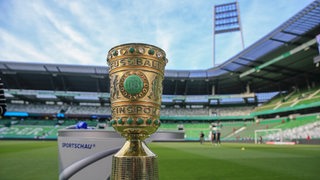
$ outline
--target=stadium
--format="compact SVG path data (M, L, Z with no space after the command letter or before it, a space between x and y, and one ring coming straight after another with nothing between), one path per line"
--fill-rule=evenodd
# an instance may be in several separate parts
M260 176L270 179L315 179L320 176L316 168L319 162L320 124L320 1L316 0L275 29L250 46L218 66L203 70L165 70L159 131L178 131L184 133L184 138L177 142L153 142L149 144L160 157L159 165L161 179L234 179L256 179ZM58 131L84 121L92 128L112 130L111 122L109 66L91 66L17 62L0 60L1 78L5 100L0 111L6 110L0 121L0 140L35 140L33 141L1 141L3 152L3 159L11 159L4 156L6 151L19 152L11 147L25 149L26 142L33 142L26 149L49 149L55 156L42 161L45 155L36 160L57 171L51 173L55 180L58 174L57 151L57 145ZM214 166L209 161L212 157L201 151L209 151L214 147L211 143L211 131L213 127L219 127L221 132L221 149L216 148L215 153L222 158L213 157L221 166ZM209 168L202 171L195 169L193 174L184 175L186 168L192 168L191 164L199 166L197 159ZM175 159L183 159L174 169L176 173L167 173ZM199 146L200 131L204 133L205 145L199 149L192 149ZM9 177L6 172L15 173L6 167L7 171L0 170L1 177ZM46 176L30 175L25 179L41 179ZM240 175L230 169L237 168L245 174ZM293 146L277 146L273 144L296 144ZM272 164L279 162L278 169L272 169ZM300 157L305 151L307 158L299 161ZM214 175L210 171L210 165L217 170ZM304 173L300 174L288 170L299 171L299 167ZM252 166L257 166L254 172L250 171ZM273 171L275 175L270 175L267 171ZM55 165L50 164L46 161L54 161ZM0 163L1 170L6 164ZM267 162L254 161L255 158ZM13 162L8 162L9 165L16 166ZM230 158L236 161L223 161ZM298 163L309 164L303 167ZM33 162L25 159L28 164ZM299 149L290 149L295 146ZM247 160L244 164L243 159Z

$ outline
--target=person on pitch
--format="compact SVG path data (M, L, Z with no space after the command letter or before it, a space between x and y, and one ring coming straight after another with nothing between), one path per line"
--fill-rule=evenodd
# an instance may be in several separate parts
M203 132L204 131L201 131L200 136L200 144L203 144L204 140L204 136L205 136Z
M217 137L215 136L217 136L216 131L216 126L214 125L212 125L211 130L211 139L212 145L216 143L215 142Z
M221 126L219 123L216 127L216 144L219 145L221 144L220 138L221 136Z

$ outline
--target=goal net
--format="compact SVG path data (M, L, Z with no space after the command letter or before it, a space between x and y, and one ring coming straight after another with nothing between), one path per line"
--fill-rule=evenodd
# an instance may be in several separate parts
M263 129L259 130L255 130L255 137L254 135L255 144L260 143L261 143L266 140L269 140L282 142L283 138L282 137L282 130L280 129Z

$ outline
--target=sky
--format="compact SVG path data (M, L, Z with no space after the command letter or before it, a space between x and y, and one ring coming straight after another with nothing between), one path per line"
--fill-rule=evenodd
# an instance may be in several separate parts
M115 46L126 43L145 43L154 45L163 49L167 55L168 63L165 69L180 70L193 70L213 68L213 6L234 1L228 0L105 0L0 0L0 61L70 64L94 66L107 66L106 57L109 50ZM248 47L272 31L312 2L314 0L238 0L240 11L242 29L245 47ZM216 64L221 64L237 54L242 50L241 39L240 31L215 35L215 56Z

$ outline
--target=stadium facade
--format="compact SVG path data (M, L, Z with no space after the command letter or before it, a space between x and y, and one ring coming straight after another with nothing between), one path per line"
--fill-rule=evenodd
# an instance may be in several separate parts
M265 118L277 116L289 116L293 114L320 113L320 105L317 99L320 84L319 50L319 42L315 39L320 33L320 1L316 0L275 29L256 42L217 67L201 70L166 70L163 85L162 105L168 115L162 115L162 121L173 121L185 120L190 121L203 120L207 122L218 120L253 120L259 118ZM108 77L108 66L86 66L59 64L29 63L17 62L13 60L0 60L0 76L3 84L8 110L6 116L18 117L20 116L39 115L39 105L41 109L40 116L45 117L63 118L71 108L75 113L68 114L68 118L101 118L108 119L110 115L110 83ZM307 105L302 106L297 102L293 102L284 108L280 107L263 110L255 110L262 104L268 102L273 98L282 95L282 99L290 97L297 93L301 96L309 95L308 91L312 89L312 99L316 99ZM219 107L235 107L248 108L250 113L225 115L219 112ZM91 105L95 111L101 107L109 110L93 114L88 114L78 105ZM46 112L42 106L46 105L59 105L58 109ZM171 107L179 107L185 115L180 117L176 111L170 114ZM188 114L188 112L200 112L197 117ZM197 107L208 110L203 113ZM35 112L31 111L30 107L34 107ZM21 112L21 107L26 109ZM28 104L29 109L24 106Z

